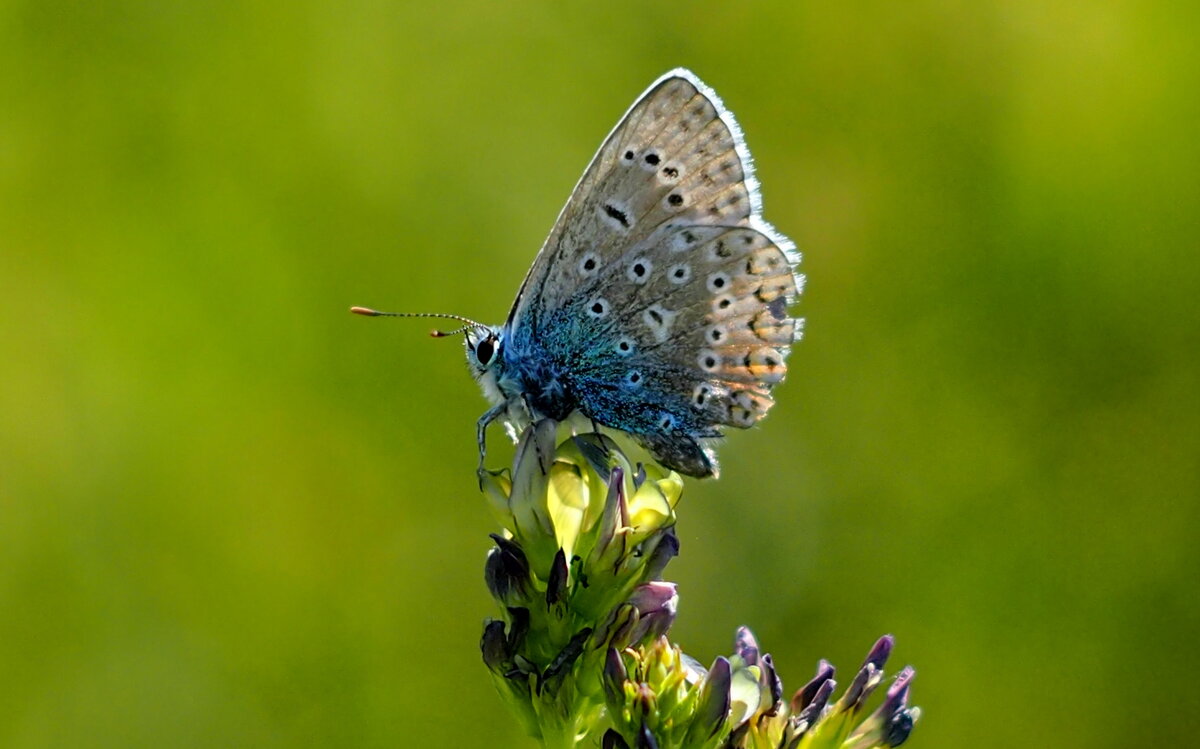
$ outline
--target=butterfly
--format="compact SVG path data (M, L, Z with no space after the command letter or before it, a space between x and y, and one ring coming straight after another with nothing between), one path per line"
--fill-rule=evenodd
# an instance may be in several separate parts
M758 186L739 126L714 92L689 71L680 67L662 76L641 95L609 134L577 184L523 282L505 324L491 327L455 315L432 315L462 320L468 366L492 405L476 424L482 466L487 426L500 418L511 426L543 418L562 421L575 413L636 438L663 466L694 477L717 476L719 465L712 445L725 427L750 428L773 406L772 390L786 375L786 359L803 326L788 310L801 291L803 277L794 272L800 258L791 242L762 219ZM359 314L391 314L355 307Z

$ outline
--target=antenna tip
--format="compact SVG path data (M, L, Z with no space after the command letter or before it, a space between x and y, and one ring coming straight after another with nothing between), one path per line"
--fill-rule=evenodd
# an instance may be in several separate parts
M369 308L357 306L353 306L349 309L351 313L367 316L379 316L381 313L375 310Z
M438 329L434 329L430 331L430 336L436 338L446 337L451 334L445 332Z

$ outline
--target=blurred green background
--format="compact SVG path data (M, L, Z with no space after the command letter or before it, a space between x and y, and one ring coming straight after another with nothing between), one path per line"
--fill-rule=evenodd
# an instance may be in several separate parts
M0 4L0 746L11 747L531 746L504 712L478 658L481 621L494 612L480 575L493 523L474 484L474 421L485 407L454 343L428 340L426 323L372 322L346 314L347 305L453 312L498 322L576 178L617 118L650 81L676 64L694 68L738 115L760 167L767 217L805 251L807 331L771 419L726 441L721 481L689 484L680 511L681 556L667 571L682 587L675 638L702 661L729 650L735 626L751 625L794 689L824 656L850 672L879 633L897 635L895 663L918 667L913 699L926 711L911 746L1190 746L1200 732L1197 666L1200 464L1200 157L1200 7L1167 2L545 3L40 2Z

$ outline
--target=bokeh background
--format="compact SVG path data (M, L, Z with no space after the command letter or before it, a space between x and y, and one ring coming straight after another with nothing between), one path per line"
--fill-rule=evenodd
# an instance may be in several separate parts
M1200 736L1198 543L1200 483L1200 241L1200 14L1175 2L576 3L37 2L0 3L0 746L11 747L532 746L505 713L478 659L480 624L493 610L480 575L492 521L474 484L474 421L486 406L464 370L459 343L426 339L427 324L353 318L347 305L453 312L499 322L567 194L605 133L647 84L674 65L693 67L737 113L759 165L767 216L805 251L807 333L769 420L727 440L721 481L689 484L680 513L681 556L667 571L682 587L675 638L702 661L729 650L735 626L751 625L794 689L824 656L851 671L879 633L897 635L896 663L918 667L913 699L926 710L912 747L1184 747Z

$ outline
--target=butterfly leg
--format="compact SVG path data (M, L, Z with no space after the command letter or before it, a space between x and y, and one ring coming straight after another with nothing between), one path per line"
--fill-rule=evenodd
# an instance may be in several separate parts
M556 441L552 440L550 443L550 449L549 454L543 453L541 441L535 441L535 449L537 453L538 465L543 475L547 473L547 468L553 460L553 447ZM522 393L522 401L525 411L530 423L535 425L541 421L550 421L557 426L557 421L550 419L543 419L538 417L538 411L534 409L529 393Z
M501 417L507 411L507 403L501 403L489 409L481 416L477 423L477 440L479 455L478 471L481 477L485 469L484 465L486 456L486 431L488 426L494 421Z

